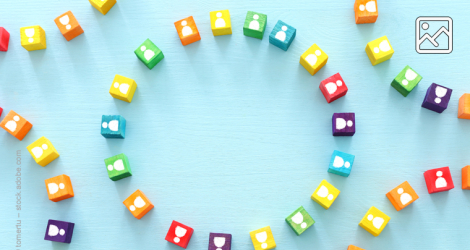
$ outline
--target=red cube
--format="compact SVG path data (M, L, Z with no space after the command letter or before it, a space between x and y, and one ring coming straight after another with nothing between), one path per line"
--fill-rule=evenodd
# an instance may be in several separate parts
M190 240L194 230L192 228L180 223L176 221L173 221L167 234L165 238L167 241L186 249L187 246Z
M0 51L6 51L8 50L10 35L3 27L0 27Z
M429 194L445 191L447 191L454 188L454 186L449 167L444 167L442 168L432 169L425 172L424 171L424 176L426 184L428 191Z
M348 89L344 81L339 73L336 74L326 79L321 82L319 87L325 98L328 103L330 103L346 95Z

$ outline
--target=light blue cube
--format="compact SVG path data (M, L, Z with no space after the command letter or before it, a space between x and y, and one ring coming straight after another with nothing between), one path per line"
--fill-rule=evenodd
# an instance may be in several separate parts
M125 137L126 121L122 116L118 115L103 115L102 117L101 130L101 135L106 138L119 138L124 139Z
M270 43L286 51L289 47L294 39L296 35L296 29L280 20L279 20L273 29L269 36L269 39Z
M336 174L342 176L347 177L350 175L352 167L354 162L355 156L353 155L342 152L335 150L333 153L329 166L328 171L330 173Z

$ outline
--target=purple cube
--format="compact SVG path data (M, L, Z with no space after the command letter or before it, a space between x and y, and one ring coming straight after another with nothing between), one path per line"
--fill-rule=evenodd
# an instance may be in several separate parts
M49 220L48 223L45 236L44 240L45 239L46 240L65 243L71 243L72 235L73 235L74 223L67 222L54 220Z
M352 136L354 135L356 130L355 127L356 127L355 120L355 113L334 113L332 119L332 126L333 136Z
M428 89L426 93L426 95L422 104L422 107L429 109L438 113L442 113L447 107L452 93L452 89L433 83L432 83L430 87Z
M230 234L214 233L210 233L209 238L209 250L229 250L231 249L231 245L232 235Z

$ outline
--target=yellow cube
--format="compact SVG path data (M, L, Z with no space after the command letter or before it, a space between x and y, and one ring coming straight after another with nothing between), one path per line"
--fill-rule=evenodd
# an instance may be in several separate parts
M89 1L93 7L94 7L104 15L113 7L116 2L116 0L89 0Z
M339 194L341 192L325 180L322 180L320 184L314 192L311 197L311 199L315 201L323 207L323 208L328 209L333 203Z
M318 45L314 44L308 49L308 50L301 55L300 60L300 64L312 75L316 74L323 66L325 66L328 60L328 55L323 51L321 49Z
M31 51L45 49L47 48L46 39L46 34L44 30L44 29L38 25L33 26L25 27L20 28L21 44L26 50Z
M370 233L375 236L378 236L386 226L390 219L390 217L385 214L378 209L376 207L372 206L365 215L360 222L359 225L360 226Z
M368 43L365 50L371 62L374 66L385 61L390 59L393 55L394 51L387 37L385 36L384 36Z
M137 86L136 82L132 79L120 75L116 75L114 79L111 87L109 93L115 98L120 100L125 101L130 103L132 100Z
M43 137L42 137L37 140L28 146L27 149L29 151L36 163L43 167L47 165L51 162L59 157L59 154L52 144L47 138Z
M232 31L231 22L229 10L223 10L219 11L214 11L210 12L211 28L214 36L228 35L232 34Z
M255 250L262 250L273 249L277 246L276 245L270 226L269 226L250 232L250 236L252 240L254 247Z

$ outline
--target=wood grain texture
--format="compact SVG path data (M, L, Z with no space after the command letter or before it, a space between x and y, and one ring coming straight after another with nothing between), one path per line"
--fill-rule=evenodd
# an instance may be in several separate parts
M3 1L0 11L0 23L11 35L8 53L0 53L0 107L18 112L35 125L22 142L0 130L0 155L2 171L0 178L0 249L13 249L16 238L16 196L17 150L21 150L22 182L22 249L34 250L55 249L180 249L164 239L172 220L184 222L195 230L187 249L207 249L210 231L233 234L232 249L253 250L249 232L267 225L271 227L278 249L346 249L349 244L369 250L407 249L426 250L465 249L468 245L470 192L459 188L431 195L427 193L423 171L449 165L456 186L460 186L461 167L469 165L470 121L457 118L458 98L464 93L469 93L468 73L470 53L465 30L470 24L467 12L470 1L456 0L451 4L437 0L399 0L378 2L380 16L375 24L355 25L353 1L238 1L230 3L210 0L167 2L121 0L104 16L86 1L58 0ZM419 55L414 48L415 20L419 15L451 15L455 32L454 51L448 55ZM297 28L297 36L287 52L269 44L268 39L258 40L243 35L243 25L248 9L269 15L266 29L270 31L279 19ZM454 90L448 109L440 114L421 108L426 89L433 81ZM66 173L73 181L75 197L56 203L48 200L43 180ZM42 135L51 140L61 156L44 168L37 165L25 148ZM76 223L72 243L67 246L43 240L48 219L61 220ZM127 119L126 140L107 140L101 136L98 126L103 114L120 114ZM320 81L338 72L347 80L349 90L346 96L328 105L318 87ZM385 194L406 179L421 198L399 213L394 209ZM338 138L331 136L331 117L334 112L355 112L358 125L355 137ZM386 34L395 51L392 59L373 67L364 51L367 43ZM116 182L109 180L103 159L124 152L132 162L133 176ZM47 49L30 52L21 47L19 28L39 24L47 33ZM371 205L376 207L392 218L379 237L374 237L357 225ZM111 98L108 92L115 73L134 79L138 84L132 104ZM299 64L300 55L316 42L328 55L330 60L314 77ZM406 64L424 76L419 85L405 98L389 85ZM333 149L356 155L353 174L347 178L326 173ZM142 189L156 207L140 220L135 219L122 202L137 189ZM150 71L132 52L148 37L165 53L165 58ZM52 20L67 10L72 11L84 30L83 34L67 43ZM182 47L173 23L191 14L196 21L202 41ZM302 204L317 223L298 238L283 219ZM329 211L324 209L309 198L323 178L342 191ZM230 9L233 35L214 37L210 27L209 11Z

